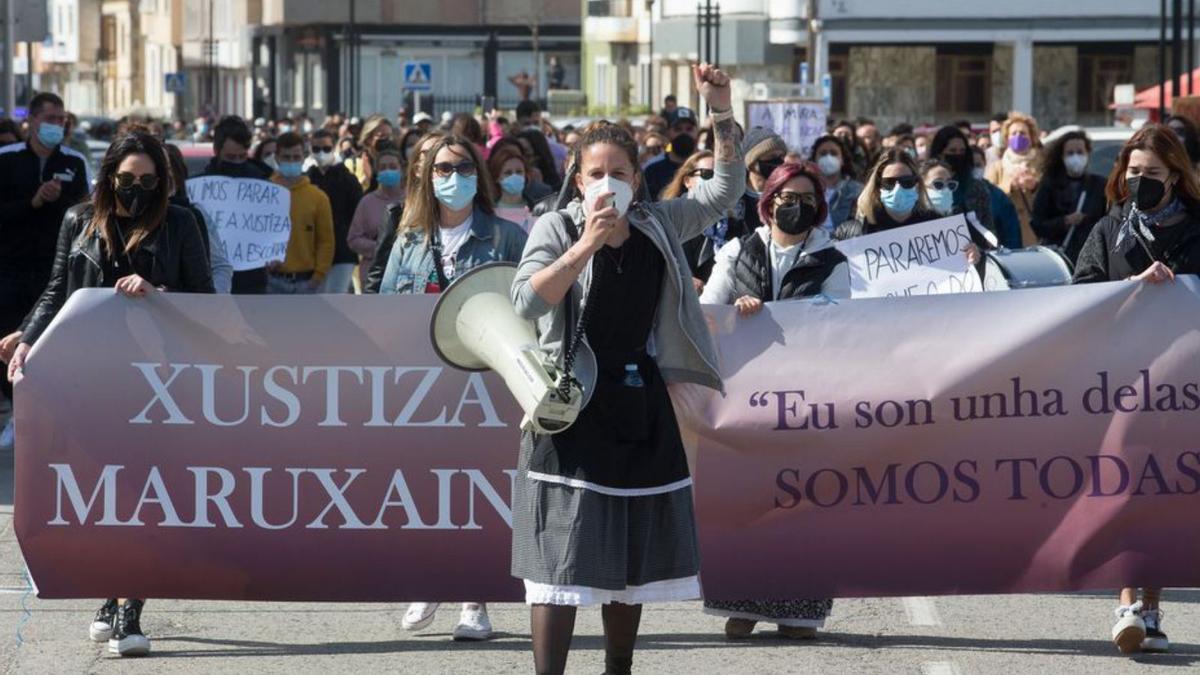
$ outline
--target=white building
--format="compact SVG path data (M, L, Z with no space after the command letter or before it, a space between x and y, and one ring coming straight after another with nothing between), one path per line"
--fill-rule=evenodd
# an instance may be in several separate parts
M1070 3L1041 0L953 3L938 0L815 0L816 64L813 83L830 74L833 116L868 116L885 125L897 122L943 122L963 117L979 121L995 112L1017 109L1031 112L1049 126L1069 121L1103 122L1115 83L1133 83L1141 87L1157 83L1158 3L1142 0L1079 0ZM701 51L697 27L698 0L590 0L585 3L585 85L592 103L601 108L659 104L668 92L695 103L687 67ZM805 0L721 0L718 61L747 89L755 82L797 82L808 51L809 3ZM644 85L651 78L653 93Z

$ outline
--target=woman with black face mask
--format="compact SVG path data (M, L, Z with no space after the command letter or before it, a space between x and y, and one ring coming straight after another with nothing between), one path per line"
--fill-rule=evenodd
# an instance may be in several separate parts
M974 178L974 160L967 137L957 126L943 126L934 136L929 148L929 158L942 161L950 167L957 187L953 192L953 211L957 213L974 213L980 225L995 232L991 210L991 196L987 187L983 180Z
M1154 125L1139 130L1124 146L1106 186L1106 195L1113 208L1093 228L1079 256L1074 277L1075 283L1083 283L1132 279L1157 283L1173 279L1175 274L1200 274L1200 185L1184 148L1175 134L1166 126Z
M759 205L759 214L764 225L720 249L715 267L701 298L701 303L734 304L740 316L751 316L761 311L765 302L820 296L845 299L850 296L848 268L845 257L833 246L829 232L820 226L826 219L828 207L825 201L820 169L810 164L786 163L772 171L765 183ZM780 636L793 639L813 639L832 609L833 599L783 598L759 598L731 601L705 600L705 613L726 618L725 631L727 637L736 639L750 637L758 623L776 624Z
M139 298L161 291L201 293L214 293L209 261L199 226L189 210L168 204L172 189L169 164L161 142L147 133L133 132L112 143L102 162L92 200L69 209L61 226L50 282L25 322L21 342L7 369L10 381L21 376L29 349L42 334L73 292L82 288L113 288L126 297ZM139 626L144 600L110 598L100 607L90 628L91 640L108 643L110 653L126 656L146 655L151 645Z
M720 249L713 271L701 297L701 303L734 304L743 317L757 313L765 302L822 295L832 298L849 298L849 274L844 256L834 248L830 234L819 225L826 219L828 207L821 187L820 169L810 164L786 163L774 170L767 179L758 205L759 215L764 225L738 239L731 241Z
M1079 256L1074 278L1075 283L1130 281L1156 284L1173 281L1177 274L1200 274L1200 187L1185 148L1173 131L1165 126L1155 125L1142 128L1124 146L1106 186L1107 199L1114 207L1093 228ZM1162 626L1161 588L1129 587L1121 589L1112 639L1122 653L1168 651L1169 643Z

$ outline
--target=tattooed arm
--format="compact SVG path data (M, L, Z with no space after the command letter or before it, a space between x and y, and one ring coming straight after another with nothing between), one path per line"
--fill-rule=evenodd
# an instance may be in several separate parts
M740 161L739 151L741 143L741 133L732 116L730 77L719 69L709 64L701 64L693 67L693 73L695 85L702 98L708 103L713 123L715 142L715 157L717 162Z
M660 202L659 206L665 211L666 222L677 230L680 241L687 241L722 218L735 207L745 190L746 171L742 154L742 134L733 117L731 105L730 79L725 73L707 63L693 67L696 88L709 105L714 132L715 148L715 168L713 180L701 182L688 198Z

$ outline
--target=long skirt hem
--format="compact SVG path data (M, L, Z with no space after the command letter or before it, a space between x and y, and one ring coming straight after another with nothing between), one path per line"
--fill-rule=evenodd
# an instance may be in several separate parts
M628 586L620 590L612 590L581 586L543 584L528 580L524 581L526 592L526 603L530 605L541 604L582 607L591 607L613 603L632 605L693 600L700 598L700 588L697 576L684 577L648 583L640 586Z

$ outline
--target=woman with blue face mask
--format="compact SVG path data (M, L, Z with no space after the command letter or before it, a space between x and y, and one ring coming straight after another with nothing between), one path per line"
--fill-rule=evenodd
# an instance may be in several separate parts
M405 195L403 165L400 150L390 143L384 143L377 151L376 163L378 188L366 194L358 203L347 234L347 245L360 256L359 265L360 284L365 287L367 274L381 239L386 236L390 226L388 213L389 207L402 203Z
M834 239L842 240L935 219L939 217L930 207L915 161L905 149L895 147L883 152L870 173L857 203L857 213L855 217L841 224L834 233Z
M535 219L532 215L532 209L536 203L527 196L528 178L528 166L523 156L517 147L505 144L494 149L488 160L488 169L493 178L495 193L499 195L496 207L497 214L505 219L518 224L527 234Z
M420 175L410 184L396 239L386 266L380 294L410 294L439 293L458 277L477 266L494 262L520 262L527 235L519 226L496 215L492 194L492 182L487 166L475 144L462 136L445 136L431 147L420 163ZM485 603L463 603L453 639L477 641L490 639L493 632ZM402 621L404 630L418 631L433 623L439 602L411 603Z
M962 211L955 206L954 197L959 185L950 166L939 160L929 160L922 165L920 172L925 191L931 210L939 216L943 217Z

